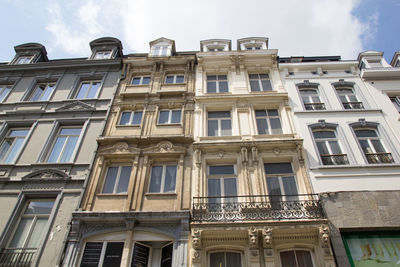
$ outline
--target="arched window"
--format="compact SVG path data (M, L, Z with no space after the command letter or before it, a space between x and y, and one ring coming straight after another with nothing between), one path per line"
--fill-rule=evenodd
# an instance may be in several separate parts
M335 88L337 93L344 108L345 109L364 109L363 103L358 100L357 96L356 96L353 88L351 87L340 87L336 86Z
M317 146L320 157L323 165L344 165L349 164L348 160L347 155L343 153L337 138L336 132L334 128L330 129L322 128L315 128L312 130L315 142Z
M300 89L300 93L304 106L306 110L326 110L325 105L321 100L319 94L319 92L317 88L310 87L308 88L302 88Z

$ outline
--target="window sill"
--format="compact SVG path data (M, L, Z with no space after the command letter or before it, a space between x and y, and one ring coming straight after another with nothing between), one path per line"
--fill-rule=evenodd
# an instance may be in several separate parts
M140 128L141 126L141 124L136 125L128 124L126 125L116 125L117 128L132 127Z
M156 126L182 126L182 124L180 123L165 123L163 124L157 123Z
M208 95L232 95L232 92L228 92L230 91L226 92L204 92Z
M350 169L355 168L353 169L366 168L385 168L392 167L396 168L400 167L400 164L393 163L387 164L389 163L385 163L381 164L366 164L362 165L358 164L354 165L348 164L350 165L321 165L313 167L310 167L310 170L321 170L326 169L324 170L335 169L341 169L345 168L346 169Z
M162 86L168 86L166 87L171 86L184 86L187 84L185 83L162 83Z
M129 195L126 193L100 193L95 196L107 198L118 197L126 197Z
M149 198L154 198L171 197L177 197L177 193L173 192L167 192L165 193L145 193L145 196Z
M148 87L151 85L149 84L141 84L137 85L129 84L126 86L137 87Z
M270 90L256 91L251 91L250 89L249 93L251 94L264 93L275 93L278 91L274 90Z

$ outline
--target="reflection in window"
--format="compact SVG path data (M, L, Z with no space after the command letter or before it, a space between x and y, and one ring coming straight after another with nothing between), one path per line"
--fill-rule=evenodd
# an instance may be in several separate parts
M177 166L175 165L157 165L152 167L150 181L149 193L160 193L175 192L176 175L177 171Z
M100 51L96 52L95 57L94 55L94 59L107 59L111 58L112 51L110 50L106 51Z
M5 98L6 98L8 94L11 90L12 86L10 85L1 85L0 83L0 102L3 102Z
M31 62L33 58L33 56L19 56L15 63L16 64L27 64L31 63Z
M184 83L184 75L167 75L165 78L165 83L168 84L175 84Z
M256 110L255 112L258 131L258 134L280 134L282 133L282 129L279 115L278 110L274 109L269 109L267 110Z
M14 162L16 158L19 154L26 137L29 131L29 129L10 129L6 136L5 137L0 147L0 162L5 164L14 163Z
M230 111L209 111L208 114L208 136L228 136L232 135L231 116Z
M136 76L132 78L131 86L132 85L148 85L150 83L151 77L149 76Z
M181 122L181 110L160 110L159 114L158 123L159 124L177 124Z
M101 81L83 81L85 82L81 82L80 86L75 98L78 99L89 99L96 98L100 87L101 85Z
M227 75L207 75L207 92L210 93L224 93L229 91L228 86L228 84Z
M354 131L361 147L368 162L372 164L381 163L393 163L393 159L391 153L387 152L383 145L376 129L368 129L363 128L359 129L355 129Z
M121 116L120 120L119 125L140 125L141 123L143 112L141 111L124 111Z
M76 146L82 129L81 127L64 127L59 130L56 138L47 160L47 162L52 163L56 163L71 162L72 158Z
M42 84L37 84L34 90L31 94L28 99L28 101L44 101L49 100L49 98L51 95L55 87L55 84L53 83L40 83Z
M131 173L131 166L116 166L114 167L109 167L107 171L107 176L106 174L105 182L103 188L102 193L108 193L112 194L125 193L128 191L128 187Z
M250 85L251 89L252 92L263 91L273 91L270 79L268 74L249 74Z

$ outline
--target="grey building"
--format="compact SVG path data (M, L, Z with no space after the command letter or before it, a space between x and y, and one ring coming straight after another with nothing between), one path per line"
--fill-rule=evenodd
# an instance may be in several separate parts
M37 43L23 44L15 47L16 54L11 62L0 64L0 196L1 203L0 226L0 266L57 266L63 254L65 241L69 231L69 224L72 212L77 209L97 148L96 138L101 135L120 77L122 50L121 42L114 38L100 38L90 43L91 53L90 58L81 58L49 60L44 46Z

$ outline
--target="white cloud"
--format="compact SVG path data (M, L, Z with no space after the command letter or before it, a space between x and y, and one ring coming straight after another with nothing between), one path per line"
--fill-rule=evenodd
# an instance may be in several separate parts
M73 0L72 5L77 11L73 12L73 7L63 9L56 5L49 10L52 18L47 28L53 35L56 45L71 54L88 54L87 49L89 41L102 36L114 36L122 40L125 53L136 52L145 52L149 50L148 42L162 36L176 40L177 51L199 50L199 40L214 38L222 38L231 39L235 48L236 39L252 36L265 36L270 38L270 48L278 48L280 56L301 55L340 55L344 58L355 58L359 52L363 50L362 39L365 34L374 34L370 24L360 22L352 13L358 4L359 0L287 0L283 1L263 0L204 0L200 1L186 0L163 1L147 0L91 0L83 1Z

